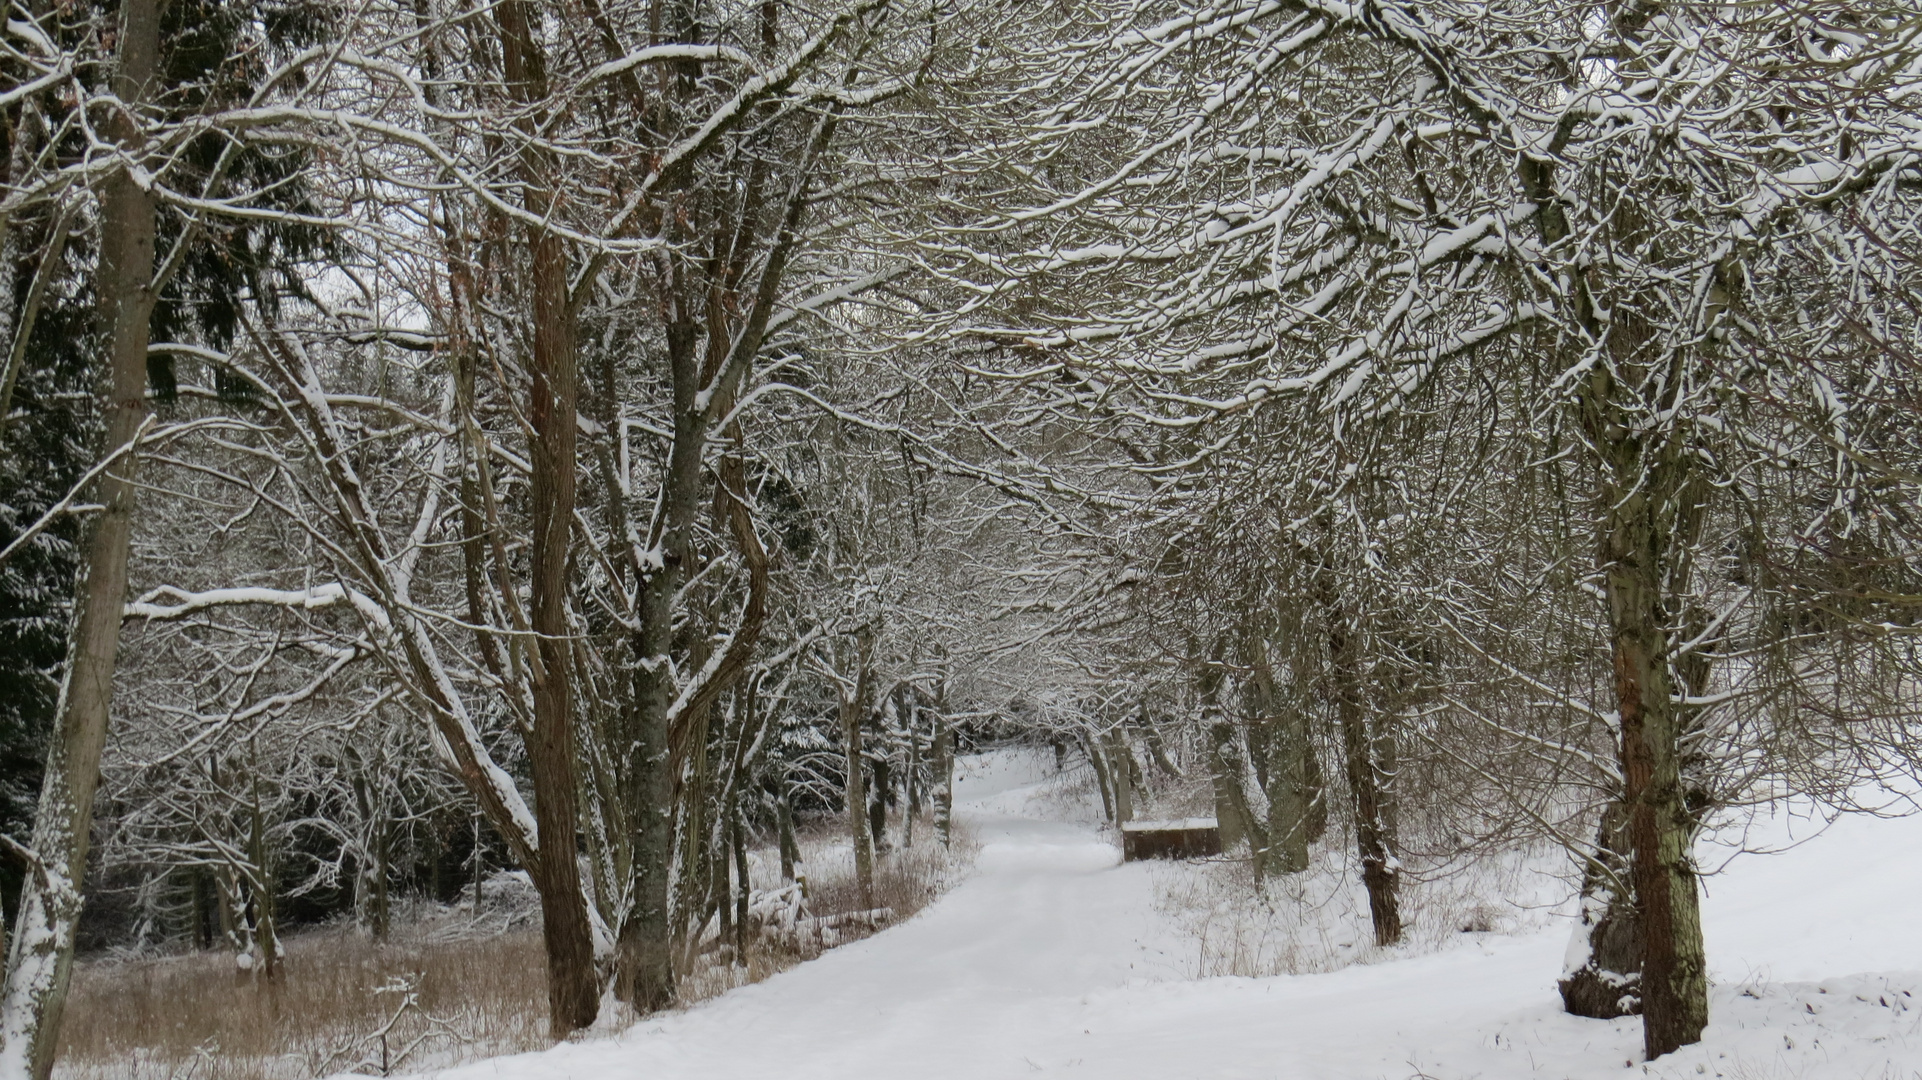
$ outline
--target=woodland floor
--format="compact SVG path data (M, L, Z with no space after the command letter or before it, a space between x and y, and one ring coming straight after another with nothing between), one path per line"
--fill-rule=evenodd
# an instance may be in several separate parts
M957 803L983 844L975 874L913 920L716 1000L639 1023L621 1034L437 1073L445 1080L704 1080L1027 1077L1039 1073L1120 1078L1565 1078L1625 1076L1908 1080L1922 1073L1922 819L1846 819L1783 854L1739 857L1710 880L1705 912L1714 988L1712 1024L1703 1043L1646 1066L1641 1063L1639 1021L1589 1021L1560 1014L1553 984L1568 937L1566 917L1540 910L1508 932L1460 933L1425 950L1358 950L1357 962L1321 974L1196 978L1195 934L1169 911L1166 868L1118 863L1114 842L1028 758L979 761L961 783ZM1749 828L1749 844L1815 831L1809 823L1772 819ZM1705 865L1727 862L1727 848L1708 847Z

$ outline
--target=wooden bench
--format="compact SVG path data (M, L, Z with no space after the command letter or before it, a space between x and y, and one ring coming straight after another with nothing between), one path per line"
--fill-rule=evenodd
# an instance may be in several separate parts
M1213 818L1191 818L1182 820L1129 822L1121 826L1124 862L1153 858L1180 859L1214 856L1221 853L1220 835L1217 821Z

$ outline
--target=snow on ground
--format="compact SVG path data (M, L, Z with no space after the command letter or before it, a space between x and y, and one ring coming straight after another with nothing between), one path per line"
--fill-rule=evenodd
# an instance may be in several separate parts
M700 1006L648 1019L615 1038L566 1044L545 1052L479 1062L438 1074L446 1080L732 1080L736 1078L978 1080L1048 1073L1104 1078L1436 1078L1726 1077L1730 1080L1907 1080L1922 1076L1922 922L1914 911L1922 883L1922 820L1847 819L1783 855L1739 857L1710 881L1704 914L1713 975L1712 1022L1702 1045L1641 1065L1639 1021L1592 1021L1562 1015L1552 986L1568 936L1565 923L1513 936L1472 932L1424 955L1387 954L1321 974L1194 979L1194 937L1165 911L1165 867L1119 864L1115 846L1054 783L1042 759L1005 752L970 760L957 783L957 806L984 844L974 875L912 921ZM1779 842L1811 832L1809 824L1780 819L1758 823L1749 836ZM1704 861L1719 865L1728 853L1709 848Z

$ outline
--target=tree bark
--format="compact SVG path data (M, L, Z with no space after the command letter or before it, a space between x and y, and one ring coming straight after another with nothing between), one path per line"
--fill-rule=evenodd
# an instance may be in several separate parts
M1379 771L1374 758L1374 747L1364 712L1358 644L1331 583L1324 586L1324 609L1329 619L1328 637L1338 720L1341 731L1346 770L1355 816L1356 841L1377 944L1385 947L1395 944L1401 939L1402 925L1398 900L1399 873L1384 812Z
M937 837L944 848L950 847L952 838L952 801L954 756L952 731L945 718L937 716L933 751L934 759L933 815Z
M774 795L782 878L784 882L796 881L796 865L800 860L794 829L792 807L788 783L784 771L777 765L776 789Z
M1133 783L1129 763L1131 757L1123 734L1117 727L1107 733L1106 740L1109 754L1111 781L1114 786L1114 815L1117 826L1134 820Z
M863 746L863 730L871 688L871 631L862 631L858 647L858 669L853 691L844 690L840 706L840 718L844 746L846 773L845 797L855 860L857 883L864 908L874 907L873 880L874 847L867 816Z
M1627 807L1617 801L1606 808L1599 828L1595 856L1584 874L1579 923L1574 927L1559 989L1567 1013L1605 1020L1641 1012L1640 981L1644 944L1635 905L1629 847Z
M1110 822L1117 822L1116 809L1114 802L1110 773L1099 738L1090 734L1083 734L1079 737L1096 777L1098 788L1103 806L1104 819Z
M96 282L109 349L103 406L107 452L127 451L99 477L92 501L101 506L87 531L82 572L76 584L75 609L31 843L39 862L25 875L0 1008L0 1077L49 1077L68 988L101 758L105 744L126 592L136 490L136 457L131 447L146 419L146 367L154 293L156 220L154 196L124 167L103 179L100 206L101 235ZM107 130L124 154L138 158L146 141L130 111L147 98L157 69L160 14L159 0L123 0L112 88L126 107L108 110Z
M1659 467L1633 485L1607 484L1603 563L1612 631L1620 742L1635 890L1641 915L1644 950L1641 979L1646 1057L1652 1059L1699 1040L1707 1021L1707 986L1697 887L1690 849L1696 824L1686 800L1681 773L1680 723L1668 661L1667 614L1663 590L1667 532L1662 526L1662 495L1679 496L1679 485L1664 485Z
M527 745L541 857L532 871L542 902L543 936L547 954L550 1031L556 1039L593 1023L599 1009L590 920L579 874L577 836L578 812L568 612L568 553L576 490L578 374L567 255L558 236L535 226L528 236L533 333L529 419L532 430L530 489L532 507L530 569L531 628L536 636L531 665L534 718ZM548 97L545 57L534 36L535 11L528 0L508 0L495 9L502 36L502 61L507 83L520 103L536 106ZM548 154L530 145L521 151L524 206L537 218L552 214L554 162Z

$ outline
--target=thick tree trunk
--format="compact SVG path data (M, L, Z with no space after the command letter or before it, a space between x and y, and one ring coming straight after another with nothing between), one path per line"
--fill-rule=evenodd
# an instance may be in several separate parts
M1307 761L1311 752L1306 735L1306 717L1297 713L1269 720L1271 738L1270 743L1267 829L1269 846L1268 874L1300 872L1308 868L1310 835Z
M1235 728L1228 720L1221 703L1224 674L1219 660L1204 667L1199 676L1200 703L1209 738L1208 764L1212 781L1213 798L1222 851L1228 852L1245 842L1250 843L1253 854L1259 859L1266 845L1264 837L1258 837L1248 809L1243 777L1244 767L1238 750Z
M671 593L651 581L643 594L642 626L633 643L632 685L620 734L630 741L623 795L634 830L634 896L619 929L616 947L616 996L644 1014L669 1006L675 997L670 900L671 867L674 856L674 778L670 770L667 719L672 684L665 668Z
M1680 727L1667 660L1666 615L1662 592L1660 529L1634 513L1643 493L1615 501L1604 551L1608 557L1604 570L1613 632L1616 684L1630 844L1633 851L1633 882L1641 915L1644 950L1641 981L1646 1055L1651 1059L1698 1040L1707 1022L1707 986L1697 887L1690 849L1696 825L1686 801L1681 774Z
M1671 386L1673 380L1648 368L1651 330L1631 312L1619 312L1607 335L1616 363L1594 365L1579 400L1583 425L1600 458L1598 562L1604 579L1614 664L1626 822L1643 946L1641 992L1646 1057L1652 1059L1699 1040L1708 1018L1705 956L1691 847L1697 826L1682 777L1684 713L1677 703L1669 649L1670 596L1687 590L1686 553L1700 527L1700 495L1691 483L1693 452L1674 431L1645 435L1640 389L1616 382L1615 371L1638 372L1649 386Z
M136 457L130 450L146 419L146 367L155 267L155 202L147 187L124 169L102 180L97 286L109 349L102 407L107 452L127 451L98 479L92 501L100 506L87 531L66 660L31 841L38 863L25 875L0 1006L0 1078L49 1077L69 982L101 756L104 749L126 592L135 500ZM156 71L160 12L158 0L123 0L113 87L116 96L130 107L146 99ZM145 139L124 108L106 113L107 130L126 154L139 155Z
M1209 725L1210 755L1215 810L1222 848L1226 852L1245 842L1258 873L1266 861L1268 843L1266 833L1254 816L1249 805L1245 785L1246 768L1242 760L1235 726L1217 714L1215 721Z
M1635 905L1629 847L1627 808L1619 802L1608 805L1599 828L1595 856L1584 875L1579 923L1573 928L1563 975L1558 985L1567 1013L1605 1020L1641 1012L1640 979L1644 944Z
M1284 716L1276 715L1277 693L1266 643L1257 639L1253 644L1251 685L1255 715L1249 724L1251 752L1257 762L1257 775L1267 799L1266 855L1255 867L1260 877L1303 871L1308 865L1307 781L1304 758L1307 752L1306 719L1297 712ZM1256 756L1252 748L1259 746L1262 752Z

